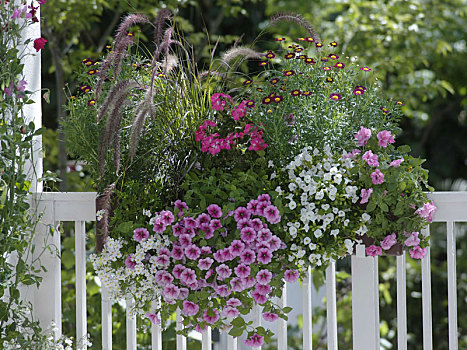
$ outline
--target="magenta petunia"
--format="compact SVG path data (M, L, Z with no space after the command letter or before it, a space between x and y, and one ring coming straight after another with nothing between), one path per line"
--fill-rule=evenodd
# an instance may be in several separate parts
M189 293L189 290L186 288L183 287L179 288L179 295L178 299L180 300L184 300L188 297Z
M207 209L209 215L214 218L220 218L222 215L222 211L220 207L216 204L212 204L208 206Z
M182 247L178 246L176 246L172 249L171 254L172 258L176 260L180 260L182 259L184 255Z
M411 246L417 246L420 244L420 240L418 236L419 234L419 232L412 232L405 241L404 243L405 245L410 247Z
M219 219L212 219L209 224L209 225L214 231L219 229L222 228L222 225Z
M234 318L238 316L240 313L237 308L236 308L232 306L228 306L224 308L221 313L222 317L230 318Z
M186 248L187 246L191 245L192 241L192 239L190 235L188 234L183 234L179 236L179 242L182 248Z
M198 265L197 265L200 270L209 270L211 266L214 261L212 258L206 257L208 258L201 259L198 261Z
M404 160L404 158L400 158L400 159L395 160L389 163L389 166L391 166L395 168L398 168L400 165Z
M288 282L292 283L297 281L299 277L299 273L298 270L286 270L284 274L284 279L287 283Z
M153 324L160 325L161 323L161 321L157 315L158 314L147 312L145 315L145 317L149 319Z
M233 257L237 257L240 256L243 251L245 247L245 245L242 241L238 240L233 240L229 248L231 254Z
M265 295L269 294L271 291L271 287L267 284L261 284L257 283L255 287L255 291L257 291L262 294Z
M149 233L147 229L145 228L138 228L134 230L134 234L133 237L135 241L140 242L148 238L149 237Z
M161 218L159 217L160 218L156 218L155 223L154 221L153 231L157 233L163 233L165 230L167 225L163 222Z
M369 150L363 154L362 159L367 162L368 165L371 166L375 167L379 166L378 155L373 153L371 150Z
M255 252L253 250L249 249L244 249L240 256L240 261L245 264L248 265L253 264L251 263L255 262L256 256Z
M233 292L241 292L245 289L245 285L242 278L235 277L230 280L230 284Z
M176 264L178 265L175 265L172 271L173 276L175 276L175 278L180 279L181 277L181 275L186 268L186 267L180 264Z
M191 260L195 260L198 259L201 254L200 248L193 244L191 244L186 247L185 246L184 252L186 257Z
M252 276L247 277L243 278L242 277L242 282L244 286L244 289L248 289L254 287L257 283L256 278Z
M203 317L204 321L205 321L210 324L213 324L219 320L219 313L217 309L205 309L204 312Z
M271 250L273 251L277 251L281 246L282 240L281 242L280 238L274 235L273 235L269 241L269 243L268 241Z
M272 260L272 252L270 251L271 250L266 248L262 248L258 250L257 259L257 261L263 264L269 264Z
M221 280L222 280L229 277L232 273L232 271L227 265L223 264L222 264L215 268L218 276L217 278Z
M377 256L381 256L382 254L382 248L378 246L373 245L369 245L371 246L366 247L365 252L366 250L366 255L369 256L373 257Z
M166 255L161 255L157 257L155 261L157 266L165 268L169 266L170 264L170 258Z
M361 190L361 199L360 204L363 204L368 202L369 198L373 191L373 188L369 188L368 190L364 189Z
M263 313L263 318L265 321L272 322L276 321L279 317L277 314L268 312L264 312L266 313Z
M248 219L251 217L251 213L247 208L243 207L238 207L234 212L234 220L238 222L243 219Z
M251 226L254 230L258 232L259 231L263 228L263 224L260 219L256 218L250 221L251 225Z
M384 174L378 169L375 170L375 171L371 173L372 184L376 185L384 183L384 178L385 180Z
M174 217L173 213L167 210L165 210L161 212L160 215L162 222L166 225L171 225L174 221L175 218Z
M425 219L430 223L432 222L434 214L437 210L437 208L434 204L432 200L430 203L425 203L422 208L417 209L414 213Z
M180 277L180 281L186 285L188 285L192 284L196 282L196 275L195 271L189 268L185 268L185 270L181 273Z
M271 240L272 236L272 232L268 229L262 229L258 232L257 236L257 240L261 242L268 242Z
M387 144L393 143L395 142L394 138L390 131L384 130L377 134L378 141L378 145L384 148L385 148L389 145Z
M184 222L185 227L188 229L194 229L198 228L198 222L194 219L191 217L186 217L183 222Z
M261 305L267 302L268 299L267 298L264 294L262 294L257 291L253 291L252 294L252 295L254 298L256 303Z
M164 297L168 299L177 299L180 291L178 287L170 283L171 284L168 284L164 287L163 292Z
M221 285L216 287L215 286L215 290L218 295L223 298L224 298L230 295L231 293L227 285Z
M253 334L253 335L245 340L244 339L244 344L251 347L260 347L263 345L264 341L264 337L259 335L256 333Z
M237 276L241 278L244 278L249 276L251 271L250 267L248 265L244 264L240 264L234 268L234 271Z
M134 256L133 254L129 254L129 256L125 259L125 263L124 261L126 267L132 270L134 270L137 263L133 261Z
M281 218L279 211L274 205L269 205L263 210L263 214L267 221L272 224L276 224L276 223L280 222Z
M396 234L397 233L393 233L389 235L388 235L381 241L381 245L382 249L387 250L388 250L397 243Z
M229 306L235 307L243 305L242 304L242 303L239 299L235 298L230 298L230 299L226 301L228 302L226 304Z
M258 272L256 276L256 279L259 284L267 284L271 281L272 277L272 273L268 270L267 269L263 269Z
M192 302L186 300L183 302L183 306L182 313L186 316L195 316L199 311L199 305L196 304Z
M357 138L357 146L365 146L367 142L370 138L372 133L370 129L364 128L362 125L360 129L355 135L356 140Z
M421 259L426 255L427 249L428 248L422 248L418 246L416 246L409 250L410 257L414 259Z
M254 229L250 227L246 227L241 229L241 240L247 243L249 243L254 242L257 236L257 235Z

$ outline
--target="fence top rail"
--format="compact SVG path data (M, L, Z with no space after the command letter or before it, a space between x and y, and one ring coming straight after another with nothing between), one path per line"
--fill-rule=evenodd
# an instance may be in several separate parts
M35 204L40 212L46 215L46 217L50 218L54 221L96 221L96 208L95 201L97 194L93 192L39 192L37 193L33 193L32 200Z
M433 220L435 222L445 222L449 221L456 222L467 222L467 191L462 192L437 192L429 193L428 196L434 203L438 209L435 214Z

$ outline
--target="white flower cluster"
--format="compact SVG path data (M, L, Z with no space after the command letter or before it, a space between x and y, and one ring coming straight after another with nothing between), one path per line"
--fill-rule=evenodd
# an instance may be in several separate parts
M354 166L351 159L332 154L329 147L325 147L323 151L306 147L284 170L288 173L289 182L285 190L279 187L275 190L288 201L287 205L294 212L291 216L294 220L289 220L286 228L292 241L289 261L295 261L302 266L310 264L318 266L325 265L331 259L340 258L352 252L356 234L366 229L365 223L370 218L364 217L355 219L351 215L359 198L357 194L357 187L353 185L350 176L350 169Z

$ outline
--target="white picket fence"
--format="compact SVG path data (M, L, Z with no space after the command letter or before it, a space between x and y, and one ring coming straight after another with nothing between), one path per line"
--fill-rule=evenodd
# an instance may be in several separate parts
M86 248L85 221L95 221L95 193L37 193L34 197L38 212L42 213L41 224L37 231L36 244L43 244L49 227L57 227L59 222L71 221L75 222L76 290L76 330L78 339L87 335L86 314ZM352 279L352 300L353 350L374 350L380 348L378 273L378 258L366 257L364 246L358 246L356 255L351 257ZM437 192L430 195L438 209L433 222L444 222L447 226L447 263L449 338L449 350L458 350L456 270L456 242L455 223L467 222L467 192ZM35 294L34 303L35 314L44 326L53 321L57 326L56 337L61 336L61 289L60 252L60 233L56 229L47 242L56 248L55 253L42 257L42 263L48 270L39 289ZM398 350L407 350L406 269L406 256L397 256L397 328ZM430 254L429 250L422 262L422 305L423 335L423 349L433 350ZM336 308L336 279L335 262L326 270L327 345L330 350L338 350L338 340ZM303 350L312 350L312 322L311 279L309 273L302 286L303 338ZM102 294L102 346L104 350L112 349L112 303L109 299L107 292L103 287ZM126 330L127 350L137 350L136 321L127 314ZM287 350L287 322L280 319L276 323L277 328L278 350ZM158 325L152 325L152 349L162 350L162 331ZM202 334L202 350L212 350L211 329ZM176 350L187 350L186 339L182 336L177 336ZM228 335L227 350L237 350L238 340ZM261 311L259 306L254 309L253 318L256 325L261 323ZM287 284L280 303L287 305ZM177 329L183 326L178 321ZM430 233L428 228L424 234Z

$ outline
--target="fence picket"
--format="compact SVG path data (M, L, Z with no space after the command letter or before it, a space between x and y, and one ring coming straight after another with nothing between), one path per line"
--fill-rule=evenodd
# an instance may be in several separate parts
M336 294L336 282L335 261L331 261L329 266L326 270L326 294L327 316L327 336L328 350L338 350L337 325L337 317Z
M287 321L281 318L279 318L277 322L277 326L278 350L287 350ZM285 281L282 290L282 295L280 299L279 297L278 303L279 307L283 308L287 306L287 284Z
M126 334L127 342L127 350L136 350L137 348L137 344L136 323L136 317L130 313L132 312L131 311L134 306L134 300L130 298L126 298L126 328L127 336Z
M448 308L449 330L449 350L458 350L458 340L457 317L457 294L456 271L456 241L454 229L454 221L447 221L447 255L448 289Z
M162 330L160 324L155 323L151 323L151 338L152 350L162 350ZM151 305L153 310L157 309L159 305L160 301L154 300Z
M109 297L108 288L104 285L102 285L102 289L101 293L102 303L101 311L102 317L102 350L112 350L112 303Z
M186 337L177 334L176 339L176 350L186 350ZM183 328L183 318L179 309L177 309L176 322L176 331L184 329Z
M421 264L422 280L422 312L423 334L423 350L433 350L432 339L432 309L431 286L431 271L430 252L430 248L426 247L427 251L425 256L422 260ZM430 234L429 227L421 231L424 236L429 236Z
M407 322L406 299L406 257L405 252L401 256L397 256L396 260L397 268L397 326L398 346L398 350L407 350Z
M202 333L202 350L212 350L212 331L211 327L206 327L207 329L203 332Z
M82 343L79 349L86 350L87 348L85 340L87 336L87 318L86 295L86 246L85 221L75 221L75 258L76 280L76 335L78 343Z
M302 286L303 290L302 291L302 298L303 320L303 349L312 350L312 311L311 288L311 272L310 268L309 268L303 281Z

